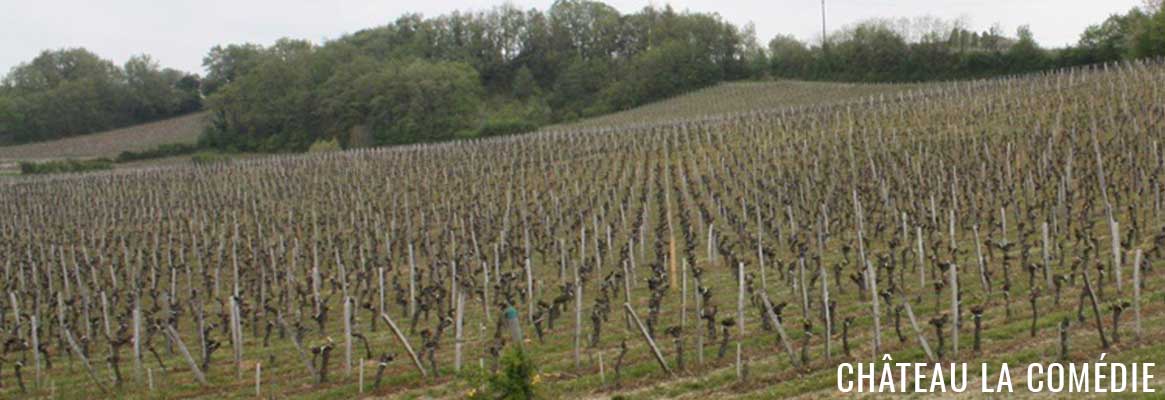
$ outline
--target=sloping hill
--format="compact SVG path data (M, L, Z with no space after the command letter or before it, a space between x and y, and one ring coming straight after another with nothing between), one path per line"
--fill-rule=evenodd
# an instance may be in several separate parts
M628 110L555 126L549 129L599 127L675 120L794 106L818 105L855 100L883 94L902 92L921 85L856 84L792 81L744 82L726 83ZM205 112L115 130L51 141L0 147L0 163L24 160L39 160L73 158L115 157L123 151L137 151L154 148L163 144L196 142L206 125Z
M695 118L785 107L820 105L851 101L924 87L923 85L881 84L859 84L793 81L741 82L725 83L628 110L545 128L550 130L607 127ZM13 170L17 161L74 158L116 157L121 152L151 149L163 144L194 143L205 128L207 113L203 112L115 130L51 141L0 147L0 170ZM171 158L125 164L121 166L127 168L170 163Z
M762 82L737 82L725 83L624 111L595 117L560 125L553 128L590 128L697 118L710 116L789 107L832 104L925 87L920 84L859 84L824 82L814 82L782 80Z
M42 270L77 275L72 305L108 292L121 327L140 309L146 321L165 321L170 339L152 336L139 363L155 385L148 393L140 377L106 387L108 398L245 398L253 394L252 372L266 396L308 398L464 398L478 390L474 379L506 346L499 305L517 309L524 346L538 371L530 385L546 398L838 398L838 362L875 362L890 354L895 362L968 361L971 379L982 376L975 365L1010 363L1022 380L1022 364L1067 361L1143 362L1165 357L1165 266L1152 235L1160 229L1152 190L1139 190L1163 177L1154 148L1165 113L1155 107L1165 87L1165 64L1134 68L1095 69L985 81L933 84L902 98L821 99L832 106L787 113L781 110L604 131L544 132L525 136L323 154L281 155L232 164L25 178L0 191L7 229L0 240L0 261L32 289L8 291L11 304L34 304L53 279L36 280ZM25 394L11 373L0 396L87 398L110 377L119 353L122 371L130 371L134 360L99 333L88 344L93 373L85 374L49 334L43 355L64 367L42 370L41 383ZM218 350L196 376L190 357L166 349L167 340L202 347L229 336L220 329L199 331L201 310L214 319L230 313L221 304L234 304L236 351ZM46 332L100 331L101 318L86 318L59 299L44 305ZM83 261L115 266L134 256L141 268L72 268ZM137 282L162 294L129 301L137 287L114 282ZM419 359L405 358L401 343L427 343ZM1110 195L1121 202L1110 218L1102 205ZM20 328L10 335L22 341L42 330ZM423 296L408 295L419 269ZM318 297L303 288L331 281ZM408 309L433 305L434 319ZM370 326L394 319L404 330ZM247 290L194 290L218 284ZM730 99L716 99L704 107L712 111ZM1099 177L1111 191L1091 189ZM26 251L46 243L60 250ZM234 275L219 259L237 263ZM1076 180L1057 175L1075 169ZM370 384L373 370L384 385Z
M195 143L205 127L207 114L203 112L104 132L66 138L58 140L0 147L0 163L10 163L22 160L39 160L69 158L80 158L115 157L123 151L137 151L151 149L163 144L184 143Z

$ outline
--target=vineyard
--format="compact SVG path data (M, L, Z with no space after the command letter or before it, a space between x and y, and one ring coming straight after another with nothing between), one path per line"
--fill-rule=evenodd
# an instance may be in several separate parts
M782 108L810 106L820 106L891 94L926 87L918 84L855 84L780 80L773 82L738 82L724 83L684 95L625 111L565 124L559 127L568 129L609 127L616 128L632 125L653 124L704 117L721 116Z
M1161 183L1165 170L1158 139L1165 130L1165 64L1134 62L988 80L919 85L822 86L778 82L785 94L758 99L749 85L727 85L591 122L502 138L305 155L284 155L211 166L179 166L17 179L0 186L0 265L4 279L0 303L0 397L236 398L471 397L485 390L470 377L491 373L517 345L533 358L535 392L546 398L610 397L823 397L835 394L837 363L881 361L968 361L977 380L979 362L1032 362L1105 360L1144 361L1165 354L1165 260ZM505 325L508 308L516 310L518 332Z

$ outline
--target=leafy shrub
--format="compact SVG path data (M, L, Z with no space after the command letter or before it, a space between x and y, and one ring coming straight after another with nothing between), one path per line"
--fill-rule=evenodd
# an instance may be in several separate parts
M177 144L166 144L160 145L152 149L144 150L139 152L131 151L124 151L119 154L115 161L118 163L168 157L189 154L198 151L199 147L193 144L185 144L179 143Z
M503 119L491 119L486 121L479 131L479 137L498 136L531 132L538 129L538 125L534 123L520 119L514 118L507 118Z
M106 158L98 158L100 159L82 160L77 160L73 159L42 162L20 162L20 169L22 174L44 174L67 173L107 170L112 169L113 165L112 161Z
M500 367L498 371L488 374L469 377L469 381L473 382L474 386L482 390L474 389L469 392L467 397L477 399L492 399L523 400L539 398L537 387L539 380L533 360L519 347L513 347L500 358Z
M328 140L322 139L312 143L307 152L313 153L324 152L338 151L342 150L342 149L337 139L333 138Z

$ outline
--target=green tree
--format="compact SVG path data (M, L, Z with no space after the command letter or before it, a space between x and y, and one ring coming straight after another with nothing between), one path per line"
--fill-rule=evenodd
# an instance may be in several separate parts
M723 71L713 60L707 49L680 41L669 41L663 45L654 47L635 58L621 83L608 91L611 105L617 109L625 109L641 104L657 100L709 85L722 79Z
M1049 57L1046 51L1040 48L1038 44L1034 41L1034 36L1028 26L1025 25L1018 28L1017 33L1018 40L1007 50L1006 54L1007 62L1011 73L1036 71L1047 67L1049 63Z
M1081 36L1078 45L1079 49L1087 53L1086 58L1081 62L1104 62L1115 61L1127 56L1133 55L1132 48L1134 36L1141 25L1147 20L1148 16L1139 9L1134 8L1124 15L1117 14L1111 16L1100 24L1089 26Z
M900 80L905 66L903 61L907 59L909 47L902 36L884 24L871 22L857 25L850 31L843 34L844 40L837 42L831 40L830 47L834 57L838 58L840 67L844 74L852 80L869 81Z
M48 50L44 51L28 63L23 63L12 69L3 80L4 84L13 92L20 94L45 91L57 88L66 83L85 80L102 81L112 83L120 79L120 71L112 62L105 60L83 48L72 48L74 49Z
M229 84L218 89L209 101L215 112L213 128L207 134L205 144L218 147L231 147L241 150L274 151L284 149L305 149L318 137L317 123L313 116L315 109L311 63L314 47L303 41L282 40L250 61L249 73L237 76Z
M124 65L125 76L129 97L128 105L134 118L141 121L152 120L175 113L180 108L182 99L175 85L181 77L171 73L163 73L158 63L147 55L132 56Z
M251 70L263 52L262 45L248 44L221 46L214 46L203 59L203 66L208 73L203 81L203 92L209 96L225 85Z
M7 136L12 134L14 129L22 118L18 113L16 99L0 91L0 143L11 138Z
M789 78L804 77L808 71L813 61L813 55L806 45L791 35L778 35L769 42L769 56L771 72L773 76Z
M559 74L554 86L554 90L549 100L551 107L555 109L558 120L568 120L600 113L606 110L606 105L596 105L598 94L611 82L610 65L600 60L586 60L579 58L574 58Z
M433 63L417 60L390 66L385 70L367 75L356 80L353 85L371 88L371 97L366 99L370 106L366 121L378 142L382 144L394 144L446 140L471 134L479 120L482 90L476 72L465 64L457 63Z
M524 100L533 96L537 96L541 94L541 90L530 69L522 65L517 71L513 80L512 89L512 96L520 100Z
M1133 39L1132 50L1132 56L1139 58L1154 57L1165 55L1165 9L1157 7L1156 11L1142 20L1137 29Z

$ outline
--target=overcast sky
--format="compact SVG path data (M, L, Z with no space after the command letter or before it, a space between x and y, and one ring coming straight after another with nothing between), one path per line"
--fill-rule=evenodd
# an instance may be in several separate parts
M0 75L44 50L67 47L85 47L119 64L134 54L147 53L165 66L202 73L201 59L213 45L246 42L269 44L282 37L309 39L318 43L366 28L383 25L404 13L418 12L431 17L455 10L482 10L504 2L500 0L219 0L192 1L174 0L0 0ZM966 21L971 29L983 30L998 22L1011 36L1017 27L1028 23L1043 46L1073 44L1086 26L1100 22L1110 14L1124 12L1140 4L1141 0L826 0L830 29L865 19L876 18L929 16ZM804 40L817 40L820 35L820 0L607 0L625 14L653 5L671 4L675 9L718 13L738 26L753 21L762 44L778 33L792 34ZM510 0L511 4L524 8L548 9L553 0Z

